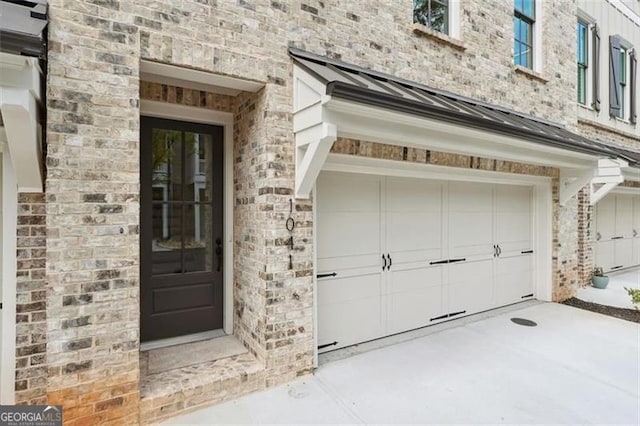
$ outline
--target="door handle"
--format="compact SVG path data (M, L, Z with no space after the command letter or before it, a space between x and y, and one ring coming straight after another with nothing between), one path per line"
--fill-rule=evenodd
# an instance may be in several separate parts
M389 271L392 265L392 260L389 254L387 254L387 258L389 263L388 262L387 271Z
M382 256L382 259L384 263L382 268L382 272L383 270L384 272L387 265L387 263L384 253Z
M638 235L637 229L636 231L634 228L633 233L633 237L637 237Z
M502 251L501 247L498 245L497 244L498 252L498 257L501 255Z
M221 238L217 238L216 241L216 246L215 251L217 258L217 272L221 272L222 256Z
M494 257L497 257L497 245L494 244L493 246L494 250Z

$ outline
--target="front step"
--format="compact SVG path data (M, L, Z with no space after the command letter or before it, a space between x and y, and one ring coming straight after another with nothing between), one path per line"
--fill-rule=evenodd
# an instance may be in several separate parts
M265 372L264 367L252 354L244 353L239 355L150 375L141 378L140 391L141 398L140 405L140 424L150 424L157 423L168 418L265 388Z

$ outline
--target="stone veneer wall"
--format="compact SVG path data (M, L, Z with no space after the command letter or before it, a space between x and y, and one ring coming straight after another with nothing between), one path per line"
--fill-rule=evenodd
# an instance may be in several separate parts
M590 197L588 188L583 188L578 194L578 247L579 285L584 286L590 283L592 272L594 265L594 243L592 239L591 227L595 225L592 223L593 211L593 206L590 205Z
M556 0L544 1L545 15L554 18L542 21L545 82L515 71L512 62L512 4L471 0L461 3L460 30L464 51L412 32L412 3L379 1L362 8L354 2L307 0L289 2L165 0L51 0L49 26L47 156L47 294L49 382L47 388L49 403L64 403L67 422L94 423L105 422L136 423L138 407L139 295L139 138L140 58L266 83L260 93L237 96L234 160L236 225L234 236L236 334L268 368L267 383L278 383L309 371L312 362L311 227L310 201L295 203L295 249L291 252L285 243L289 235L284 226L294 185L294 150L291 118L292 66L286 48L293 46L573 126L576 118L575 91L575 49L575 2ZM558 269L573 271L572 264L558 252ZM78 327L62 328L65 321L77 323ZM293 268L289 271L289 254L293 255ZM563 278L570 284L573 272Z
M45 267L46 257L46 207L43 193L18 193L17 243L16 355L16 378L15 387L17 404L46 404L46 395L48 370L46 353L47 343L47 324Z
M579 245L578 230L579 205L576 197L569 201L566 206L559 206L559 170L555 168L523 164L519 163L426 150L349 139L339 138L333 145L331 152L335 153L429 164L463 168L471 168L483 170L552 177L553 207L553 257L552 261L553 275L553 292L552 297L554 301L560 301L572 297L575 293L579 284L583 278L580 274L580 262L582 258L582 250Z

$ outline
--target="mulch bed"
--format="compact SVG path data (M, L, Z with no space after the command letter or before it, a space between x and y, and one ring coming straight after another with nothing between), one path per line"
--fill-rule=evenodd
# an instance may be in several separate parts
M620 308L588 302L575 298L570 298L561 303L563 304L582 309L606 315L629 321L633 322L640 323L640 310L628 309Z

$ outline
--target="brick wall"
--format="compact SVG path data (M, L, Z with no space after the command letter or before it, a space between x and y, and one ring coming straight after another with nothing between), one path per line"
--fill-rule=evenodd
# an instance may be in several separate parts
M47 358L46 354L47 340L46 282L45 275L46 251L46 207L43 193L18 193L17 243L17 263L16 338L16 378L15 387L17 404L46 404L47 370Z

